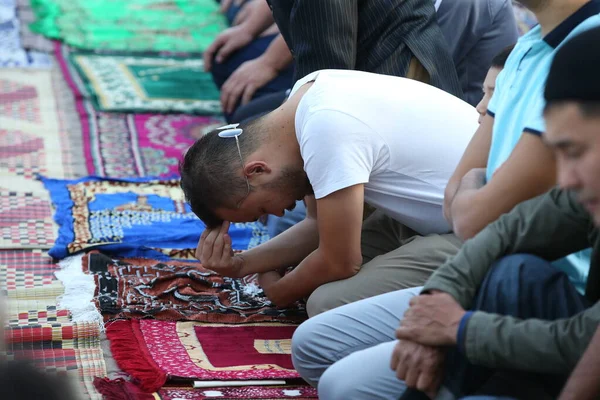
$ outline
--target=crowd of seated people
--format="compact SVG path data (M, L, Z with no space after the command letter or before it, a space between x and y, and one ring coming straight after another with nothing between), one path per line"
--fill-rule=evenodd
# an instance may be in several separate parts
M229 124L204 135L187 152L180 167L182 188L193 211L207 224L195 253L205 266L231 278L256 274L267 297L279 307L306 300L309 319L298 328L291 343L294 366L308 383L318 388L320 399L600 399L600 334L595 334L600 320L600 116L600 0L520 0L539 23L521 37L511 0L221 0L222 11L227 14L232 26L219 35L203 57L221 91L222 106ZM268 214L272 240L245 252L234 255L227 232L231 222L255 221Z

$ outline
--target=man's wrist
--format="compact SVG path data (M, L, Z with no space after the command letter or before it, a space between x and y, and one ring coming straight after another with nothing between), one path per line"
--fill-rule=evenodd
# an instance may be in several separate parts
M247 20L236 26L240 29L240 30L248 35L253 39L257 37L260 33L259 28L252 23L251 19L247 19Z
M270 68L276 71L277 72L279 72L279 68L278 70L275 60L271 57L270 57L268 53L268 48L267 51L260 56L255 59L256 62L260 64L260 68Z
M289 66L292 60L291 55L289 55L289 60L286 59L286 57L278 53L277 49L273 49L272 50L270 46L263 54L256 59L265 67L274 69L278 73L280 72Z
M242 254L243 253L237 254L233 257L235 262L239 265L238 269L239 273L238 272L238 277L243 277L252 274L248 267L246 260Z
M258 274L258 282L265 292L270 298L274 296L277 286L277 284L281 278L281 275L276 271L269 271L263 272Z

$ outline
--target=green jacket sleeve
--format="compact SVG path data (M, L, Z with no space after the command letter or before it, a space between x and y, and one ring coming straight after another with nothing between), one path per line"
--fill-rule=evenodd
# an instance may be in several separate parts
M589 233L594 227L590 216L576 200L574 193L554 188L546 194L522 203L490 225L472 239L466 242L459 253L436 271L425 285L424 291L437 290L449 293L466 309L470 309L478 289L493 263L504 256L517 253L533 254L548 260L554 260L584 249L590 246ZM465 334L465 350L468 358L471 362L492 367L514 368L529 371L566 373L574 367L592 336L600 318L600 308L596 306L571 319L555 321L527 320L522 321L515 318L476 311L468 322Z
M556 188L547 193L518 205L509 213L502 216L464 244L459 253L439 268L426 283L423 290L439 290L450 294L466 309L471 308L476 292L493 263L504 256L519 253L532 254L551 261L584 249L590 246L588 235L593 226L593 221L577 201L573 193Z
M467 358L473 363L479 365L484 365L496 368L508 368L532 372L545 373L568 374L574 369L578 361L584 353L600 322L600 303L596 303L593 307L571 318L552 321L548 321L536 319L520 320L516 318L481 312L475 312L468 322L465 338L465 346Z

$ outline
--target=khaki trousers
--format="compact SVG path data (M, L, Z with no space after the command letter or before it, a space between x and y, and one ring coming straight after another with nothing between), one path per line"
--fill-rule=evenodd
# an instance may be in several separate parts
M456 255L463 242L453 234L430 235L422 236L379 211L374 211L363 223L361 242L363 265L358 273L350 278L325 284L316 289L308 299L307 310L310 317L340 306L377 295L402 289L422 286L432 273L450 257Z

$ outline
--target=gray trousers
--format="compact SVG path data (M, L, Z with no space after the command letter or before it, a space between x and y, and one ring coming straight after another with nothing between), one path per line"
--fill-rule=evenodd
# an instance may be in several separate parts
M409 306L410 299L420 293L421 287L392 292L343 306L311 318L303 323L296 331L292 340L292 357L295 368L306 381L314 386L318 386L319 398L323 400L384 399L398 399L405 389L404 383L396 378L395 373L390 367L392 351L397 341L394 335L404 313Z
M363 265L358 273L350 278L324 284L314 291L307 301L307 310L310 318L331 309L377 295L407 288L422 286L432 273L450 257L456 255L463 242L453 234L449 234L421 236L379 211L375 211L364 221L361 238L361 249L363 257Z
M306 321L296 330L292 340L292 358L295 368L307 382L318 388L319 400L397 400L404 391L406 387L403 381L398 380L390 366L392 353L397 341L394 334L405 312L408 308L410 299L419 294L422 288L418 287L384 294L362 301L343 306L317 316ZM484 396L462 398L466 400L512 400L506 397ZM442 389L436 400L455 399L450 393Z

